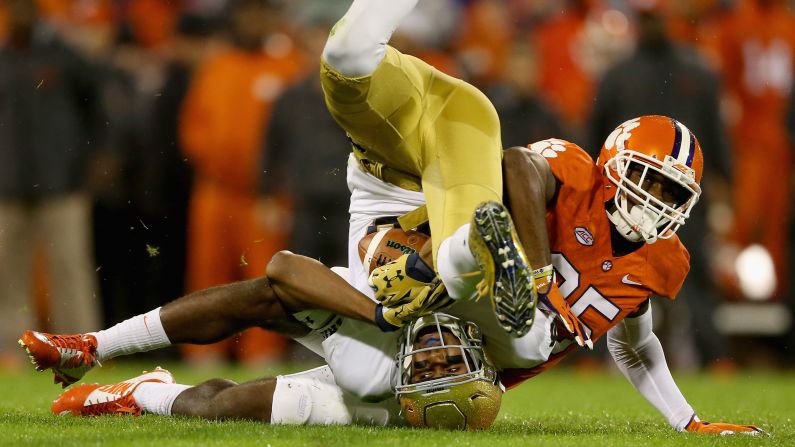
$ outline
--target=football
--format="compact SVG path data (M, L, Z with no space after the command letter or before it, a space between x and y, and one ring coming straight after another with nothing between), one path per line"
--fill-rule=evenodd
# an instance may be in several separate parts
M368 234L359 241L358 248L359 256L368 273L373 271L376 267L381 266L394 260L404 254L411 254L419 251L429 238L426 234L413 230L405 231L399 228L385 228Z

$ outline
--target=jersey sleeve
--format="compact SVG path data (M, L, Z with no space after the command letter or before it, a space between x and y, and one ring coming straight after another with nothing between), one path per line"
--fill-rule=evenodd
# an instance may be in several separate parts
M595 164L589 155L580 147L574 143L559 139L547 139L527 145L530 150L543 156L548 163L555 178L565 187L581 191L591 190L595 182L595 177L598 173Z

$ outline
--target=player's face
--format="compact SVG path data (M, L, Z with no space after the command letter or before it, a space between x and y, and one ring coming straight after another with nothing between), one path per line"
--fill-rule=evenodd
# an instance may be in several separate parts
M447 376L455 376L467 372L467 368L462 350L458 348L442 348L418 352L413 354L411 383L417 383L431 380ZM438 331L419 336L414 345L414 349L419 349L442 345ZM452 334L447 332L441 332L445 345L460 345L460 340Z
M680 185L666 177L661 173L651 169L647 170L645 176L643 174L644 170L643 166L637 163L633 163L630 167L629 172L629 180L633 183L638 185L654 197L669 206L677 208L686 202L689 197L688 191ZM629 197L631 203L638 205L633 198Z

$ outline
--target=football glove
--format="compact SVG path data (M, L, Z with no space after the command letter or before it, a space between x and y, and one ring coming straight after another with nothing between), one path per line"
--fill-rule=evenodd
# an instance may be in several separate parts
M382 331L387 332L396 330L404 326L411 321L415 319L435 312L449 305L454 301L447 293L444 285L441 280L437 278L430 285L418 287L411 294L413 298L409 301L392 307L387 307L382 304L377 304L375 319L376 323Z
M554 280L554 271L551 265L550 265L532 272L538 295L538 299L547 309L555 314L556 318L571 335L579 346L585 346L589 349L593 349L593 343L588 332L583 324L576 315L574 315L570 307L561 294L557 285Z
M713 423L701 421L695 414L691 420L685 428L685 431L690 432L706 434L713 434L726 435L741 434L753 436L762 435L767 435L766 432L753 425L739 425L724 423Z
M431 284L436 276L434 271L422 260L418 253L403 255L393 261L373 270L368 279L368 283L375 291L374 298L385 307L393 307L411 302L417 298L417 294L422 293L424 288Z

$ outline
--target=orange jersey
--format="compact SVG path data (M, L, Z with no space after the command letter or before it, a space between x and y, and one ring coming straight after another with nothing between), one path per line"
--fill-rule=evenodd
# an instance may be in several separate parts
M689 269L689 254L676 236L645 245L630 254L616 257L612 252L611 233L612 223L608 220L604 203L612 199L612 186L585 151L573 143L555 139L532 144L529 149L544 155L559 184L557 199L547 210L547 227L553 263L559 288L572 310L581 319L595 342L629 315L635 312L653 294L673 299L681 287ZM510 388L552 367L577 346L569 340L557 344L547 362L528 369L508 369L503 371L501 378L503 384Z

